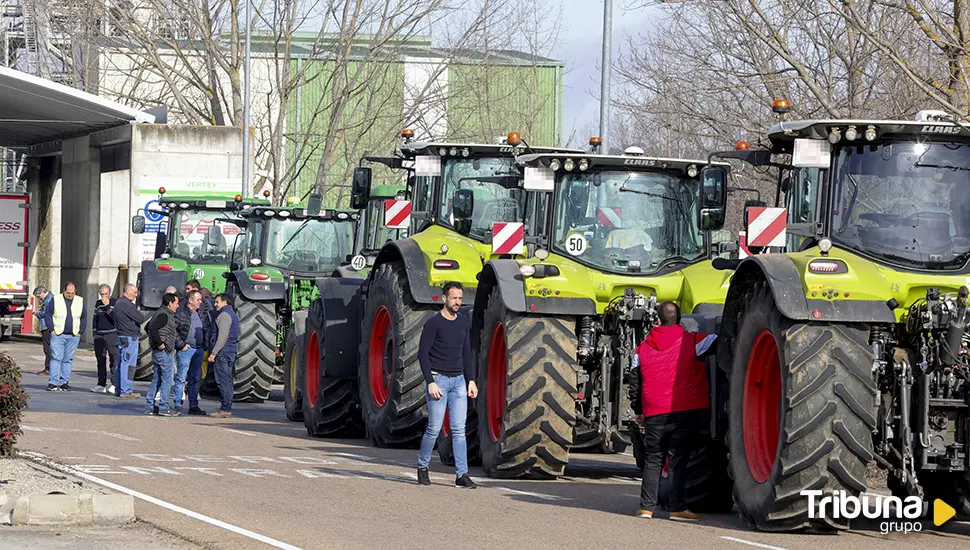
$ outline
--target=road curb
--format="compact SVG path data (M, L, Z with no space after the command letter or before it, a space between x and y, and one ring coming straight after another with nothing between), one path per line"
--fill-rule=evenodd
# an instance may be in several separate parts
M122 525L135 520L134 507L134 499L130 495L116 494L107 495L90 493L79 494L40 494L21 496L14 500L4 495L0 495L0 524L23 525Z

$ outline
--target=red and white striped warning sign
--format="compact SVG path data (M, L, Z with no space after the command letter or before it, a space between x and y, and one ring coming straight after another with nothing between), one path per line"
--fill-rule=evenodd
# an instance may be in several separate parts
M751 251L747 248L746 231L739 231L739 259L743 259L748 257L752 255Z
M405 200L388 199L384 201L384 225L389 228L396 229L404 229L408 228L410 224L411 206L411 201Z
M762 247L784 247L786 240L787 209L782 208L752 207L748 209L747 245Z
M492 229L492 254L521 254L524 250L524 224L517 222L494 222Z
M597 219L603 226L617 228L622 226L622 208L618 207L601 207L597 209Z

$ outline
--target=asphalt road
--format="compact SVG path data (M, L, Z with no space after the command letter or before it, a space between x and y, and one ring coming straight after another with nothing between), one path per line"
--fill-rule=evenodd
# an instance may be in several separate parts
M482 488L472 491L453 488L453 470L432 462L432 487L417 486L414 473L416 451L376 449L363 440L329 440L308 438L302 424L286 421L281 402L234 405L234 418L225 420L202 417L159 418L143 416L144 400L127 401L87 391L95 385L95 365L91 351L79 350L71 382L73 393L45 392L46 379L34 374L42 365L40 344L20 340L0 345L19 361L31 399L20 448L136 494L136 513L142 520L208 548L372 548L376 547L545 548L770 548L816 550L821 547L847 549L970 548L970 523L950 522L940 531L930 525L921 533L881 535L878 522L835 535L779 534L752 532L734 515L707 516L695 524L632 517L638 505L639 479L631 456L573 455L565 478L555 481L490 480L474 467L471 472ZM215 401L203 401L203 409L216 410ZM136 391L144 393L148 384L136 382Z

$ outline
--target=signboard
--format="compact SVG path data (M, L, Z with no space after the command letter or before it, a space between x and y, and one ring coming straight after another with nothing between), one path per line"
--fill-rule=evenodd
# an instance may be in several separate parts
M29 203L26 195L8 195L0 194L0 294L27 293L27 267L28 263L26 242L28 238L28 220L29 210L20 206Z

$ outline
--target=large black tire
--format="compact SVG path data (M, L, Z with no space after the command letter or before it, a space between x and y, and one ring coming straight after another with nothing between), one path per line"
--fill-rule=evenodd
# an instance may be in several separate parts
M277 321L276 304L272 302L259 302L247 300L239 291L233 293L235 310L239 320L239 341L233 381L233 402L246 402L259 403L269 398L272 384L277 377L276 370L276 325Z
M411 293L405 269L401 262L393 262L379 266L370 284L361 321L361 333L359 371L360 396L367 433L377 447L417 447L427 424L426 386L417 357L422 328L438 308L417 303ZM372 385L372 371L376 375Z
M466 455L468 464L477 466L481 465L481 452L478 429L478 418L475 399L468 404L468 413L465 426L466 438ZM439 460L444 466L455 466L455 460L450 428L450 416L437 437L437 447Z
M919 481L924 491L924 496L923 500L929 504L928 513L932 514L934 499L939 499L953 507L956 512L956 519L963 520L970 520L970 473L964 472L938 473L932 472L924 472L919 475Z
M133 380L138 381L151 381L154 374L154 365L152 355L152 351L149 345L147 331L148 319L153 315L155 310L142 310L146 317L146 321L141 327L141 331L139 336L138 355Z
M506 478L517 477L556 478L564 473L574 432L578 376L575 367L577 344L574 319L567 317L549 317L521 315L507 310L496 287L488 298L483 324L481 350L479 354L478 383L480 394L477 400L482 466L489 476ZM496 421L490 423L489 396L498 388L502 394L496 394L491 409Z
M866 490L866 464L873 459L871 431L875 425L875 398L877 388L870 375L873 356L868 344L867 326L820 322L797 322L782 316L766 283L754 285L739 323L730 375L730 428L728 438L735 499L740 515L750 526L769 531L848 529L848 520L841 518L809 518L808 499L799 493L804 490L841 491L857 496Z
M326 374L326 356L325 335L321 327L325 326L321 319L319 323L308 320L307 327L305 359L303 418L308 435L312 437L337 437L358 438L365 434L356 380L332 377Z
M297 335L293 324L291 323L288 333L283 363L284 406L287 418L291 421L303 421L303 395L306 351L304 335Z

